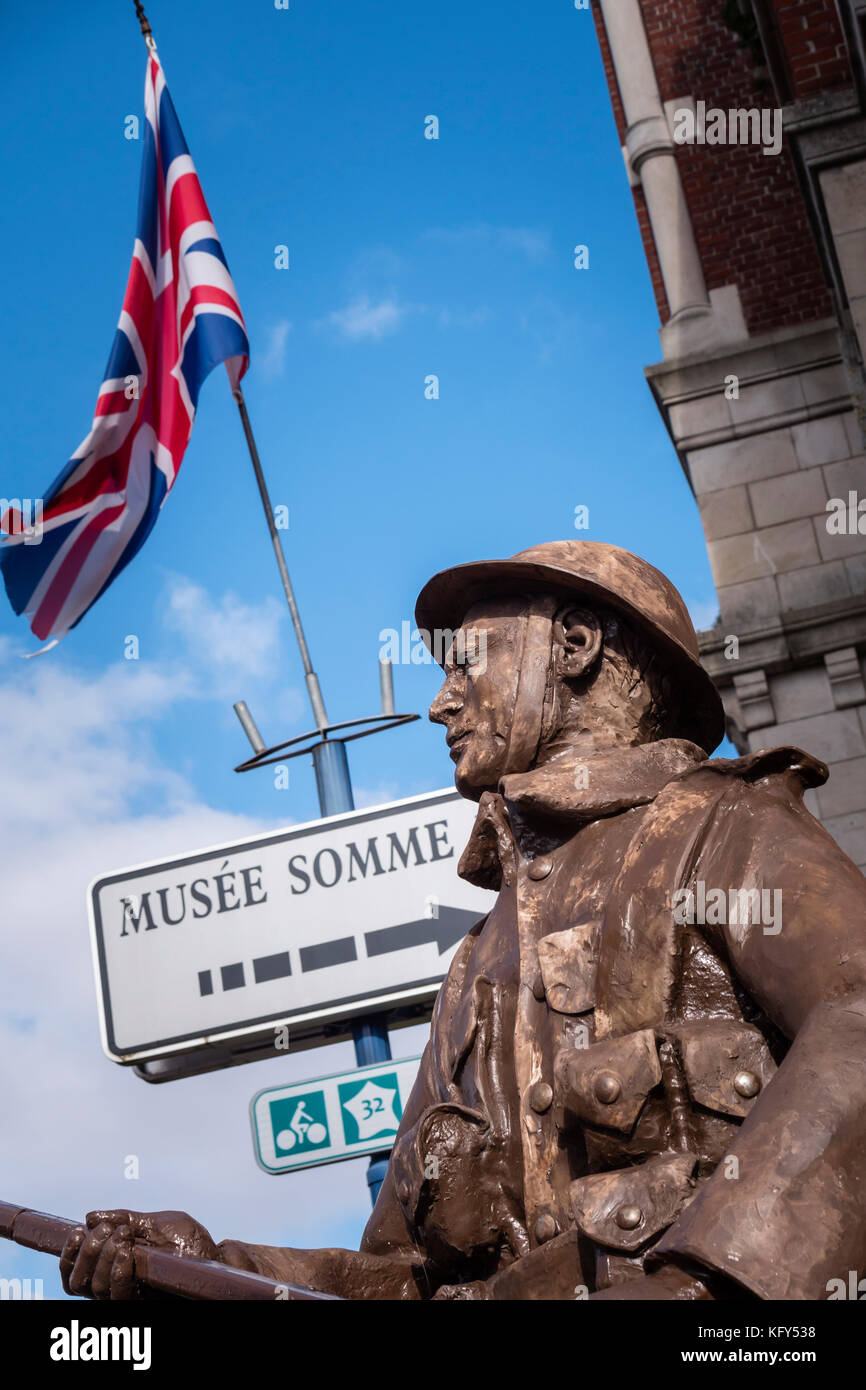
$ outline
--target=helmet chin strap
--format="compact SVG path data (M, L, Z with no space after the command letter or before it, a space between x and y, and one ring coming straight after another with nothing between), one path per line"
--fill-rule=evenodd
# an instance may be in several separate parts
M507 751L507 773L526 772L532 765L539 748L544 730L545 713L549 724L552 710L548 708L553 634L553 619L559 602L555 596L543 596L532 600L521 618L522 640L518 668L518 679Z

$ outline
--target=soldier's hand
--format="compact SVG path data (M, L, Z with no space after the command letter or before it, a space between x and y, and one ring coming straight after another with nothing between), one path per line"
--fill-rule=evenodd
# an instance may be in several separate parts
M489 1300L491 1296L486 1281L474 1281L466 1284L448 1285L441 1286L433 1296L433 1301L478 1301Z
M60 1259L60 1271L64 1289L68 1294L96 1299L126 1300L141 1297L143 1286L136 1277L133 1246L136 1242L177 1255L218 1261L220 1253L206 1229L184 1212L141 1213L122 1210L90 1212L86 1218L86 1224L75 1228L66 1240Z

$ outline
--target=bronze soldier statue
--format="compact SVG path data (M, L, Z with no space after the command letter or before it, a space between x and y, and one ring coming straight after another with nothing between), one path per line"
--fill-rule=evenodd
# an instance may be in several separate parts
M477 639L454 643L429 717L445 726L458 789L480 807L458 871L471 882L500 890L494 909L464 938L439 994L427 1047L360 1250L295 1250L213 1240L192 1218L179 1213L96 1212L69 1236L60 1262L67 1291L98 1298L134 1296L140 1287L131 1253L134 1241L352 1299L824 1299L832 1282L866 1270L866 886L859 871L803 806L804 791L825 781L827 768L806 753L787 747L709 761L725 730L720 698L699 663L696 637L685 606L668 579L644 561L611 545L571 541L539 545L508 560L463 565L433 577L420 595L416 621L425 633L460 629Z

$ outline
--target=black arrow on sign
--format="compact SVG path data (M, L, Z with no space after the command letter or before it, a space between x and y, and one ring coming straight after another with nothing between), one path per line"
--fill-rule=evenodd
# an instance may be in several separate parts
M444 953L466 934L470 927L479 921L479 913L469 910L440 906L437 916L364 933L368 958L436 941L439 954Z

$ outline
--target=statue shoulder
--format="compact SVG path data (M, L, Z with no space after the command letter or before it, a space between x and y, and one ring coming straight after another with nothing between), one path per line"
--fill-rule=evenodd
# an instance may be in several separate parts
M861 872L832 835L803 802L805 792L826 782L830 772L823 762L800 749L788 745L762 750L737 759L712 759L682 776L684 784L696 786L706 798L704 855L717 862L717 871L728 882L745 882L760 864L780 884L787 878L803 894L810 887L825 893L831 880L839 893L850 892L862 910L865 883Z
M709 759L684 772L679 780L687 783L700 778L710 791L718 790L718 779L734 784L784 788L801 800L807 789L822 785L828 779L829 771L826 764L803 750L792 746L783 745L758 751L733 759L719 758Z

